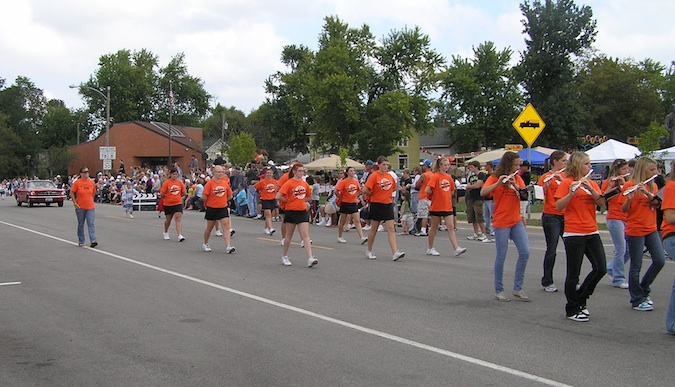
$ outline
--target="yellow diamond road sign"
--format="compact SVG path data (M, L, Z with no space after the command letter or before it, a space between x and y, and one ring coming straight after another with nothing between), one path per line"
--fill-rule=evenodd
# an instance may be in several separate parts
M530 102L526 107L512 124L513 126L527 144L530 148L534 142L543 130L546 125Z

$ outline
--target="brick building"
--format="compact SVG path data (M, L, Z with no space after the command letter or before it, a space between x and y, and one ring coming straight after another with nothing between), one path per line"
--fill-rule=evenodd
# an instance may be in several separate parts
M185 127L173 125L169 127L168 123L132 121L115 124L111 127L109 133L109 146L116 146L116 158L113 162L112 171L117 171L120 159L124 161L127 174L133 166L144 166L167 165L169 157L169 128L171 128L171 157L173 162L179 162L184 171L188 170L192 154L197 157L200 167L204 168L203 149L203 132L201 128ZM99 137L94 140L71 148L77 156L70 164L68 170L69 175L77 174L81 166L86 166L93 171L102 171L103 163L99 156L99 147L106 145L106 136L104 131Z

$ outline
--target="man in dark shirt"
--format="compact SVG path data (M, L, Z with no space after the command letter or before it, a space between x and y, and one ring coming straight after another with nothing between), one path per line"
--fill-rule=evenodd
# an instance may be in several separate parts
M481 189L486 179L485 173L480 170L480 161L473 161L468 164L470 174L467 181L465 201L466 199L466 210L468 223L472 224L474 232L472 236L466 238L470 240L477 240L483 242L490 242L490 240L485 234L485 221L483 215L483 199L480 194Z

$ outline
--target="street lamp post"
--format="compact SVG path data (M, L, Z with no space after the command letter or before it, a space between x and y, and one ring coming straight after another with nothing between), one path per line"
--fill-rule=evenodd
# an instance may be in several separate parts
M70 85L69 88L73 89L77 89L84 88L93 91L97 93L103 97L106 103L106 148L108 148L110 144L109 130L110 128L110 86L106 86L106 94L99 90L95 88L89 86L83 85L78 86L76 85Z

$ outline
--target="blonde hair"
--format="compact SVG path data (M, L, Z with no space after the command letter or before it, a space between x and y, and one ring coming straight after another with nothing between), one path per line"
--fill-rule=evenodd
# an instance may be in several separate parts
M574 151L570 156L568 162L566 171L566 175L575 179L578 180L583 177L580 170L583 163L590 157L586 153L579 151Z
M652 165L656 165L656 161L649 157L640 157L636 162L633 172L632 177L631 175L633 181L636 185L646 180L653 176L649 173L648 168ZM649 186L649 189L653 191L654 187L654 182L650 181L647 185Z

